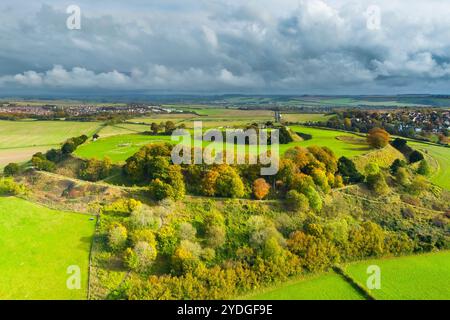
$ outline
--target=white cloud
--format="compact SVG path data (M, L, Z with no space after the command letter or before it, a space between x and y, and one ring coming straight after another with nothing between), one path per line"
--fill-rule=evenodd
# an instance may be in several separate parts
M369 0L351 1L329 0L251 0L245 3L238 0L197 1L189 0L144 1L134 0L126 2L111 0L107 5L85 0L78 1L82 11L82 30L70 31L65 27L65 9L57 0L47 0L48 5L42 5L41 1L4 0L0 5L0 44L2 51L0 58L0 87L6 90L10 88L62 88L78 90L95 88L121 90L147 89L152 90L230 92L258 91L265 93L278 92L369 93L373 90L395 93L400 90L420 91L424 89L439 92L450 85L450 4L447 0L412 1ZM378 5L382 11L380 30L369 30L366 26L366 10L371 5Z

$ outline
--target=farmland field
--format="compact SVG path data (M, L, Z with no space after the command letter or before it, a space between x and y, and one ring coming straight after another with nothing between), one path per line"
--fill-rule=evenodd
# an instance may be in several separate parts
M20 162L29 160L32 155L37 152L44 152L51 148L55 147L70 137L82 135L82 134L91 135L99 129L101 124L97 122L77 122L55 121L6 121L0 120L0 168L11 162Z
M92 236L94 231L95 221L90 221L90 216L53 210L16 198L0 196L0 299L85 299L87 295L87 285L88 259ZM67 268L72 265L79 266L81 271L81 290L67 290L66 281L68 277Z
M434 253L420 255L396 258L371 260L348 265L346 272L362 285L366 285L367 274L366 272L368 265L378 265L381 270L381 289L370 291L377 299L450 299L450 251Z
M365 298L360 294L348 283L339 275L333 272L330 273L312 276L300 280L288 282L277 287L267 289L260 293L246 297L246 299L253 300L360 300Z
M94 133L99 128L101 124L97 122L42 121L0 121L0 149L43 146L53 145L62 143L66 139L84 134L89 135Z
M298 114L282 113L282 121L293 122L298 122L303 123L309 121L313 122L324 121L328 120L331 116L332 115L318 114Z

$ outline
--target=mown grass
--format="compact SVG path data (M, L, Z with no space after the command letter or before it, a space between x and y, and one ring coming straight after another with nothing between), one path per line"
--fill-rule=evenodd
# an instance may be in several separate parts
M90 220L90 216L53 210L13 197L0 197L0 299L85 299L87 295L88 271L88 263L91 238L94 232L95 222ZM68 277L67 268L72 265L80 266L81 274L81 290L68 290L66 283Z
M290 126L291 131L312 135L312 139L299 142L295 142L280 146L280 152L282 153L292 146L298 145L306 147L311 145L326 146L332 150L336 155L338 157L342 156L351 157L367 153L371 150L371 147L364 143L354 143L338 139L338 137L347 136L360 138L357 135L339 131L300 126Z
M381 271L381 289L369 290L373 296L378 299L425 299L429 300L438 299L450 299L450 251L434 253L421 255L395 258L371 260L348 265L346 270L348 274L365 287L368 275L367 270L368 266L373 265L379 266Z
M329 273L312 276L282 284L278 286L266 289L258 293L243 298L251 300L361 300L365 298L339 275L333 272L329 272Z
M75 155L84 158L93 158L102 159L107 155L114 163L119 163L124 161L142 147L148 144L160 142L171 142L171 136L163 135L126 134L101 138L94 142L90 142L81 146L76 150ZM372 149L366 144L348 142L336 138L342 136L358 137L352 134L338 131L329 130L298 126L293 126L292 131L306 133L312 135L312 140L297 141L286 144L279 145L280 154L284 154L288 149L297 146L302 146L306 147L311 145L326 146L335 152L338 157L343 155L350 157L360 155L368 152ZM222 150L222 143L213 143L218 149ZM202 145L206 146L212 143L203 141Z
M114 162L122 162L134 154L142 147L150 143L165 142L170 142L171 136L155 135L157 136L140 134L126 134L124 135L116 135L104 138L101 138L96 141L92 141L79 147L76 151L74 155L84 158L93 158L102 159L106 156L110 158Z
M437 163L430 163L434 167L434 171L429 177L432 182L450 191L450 148L441 146L433 145L428 144L419 142L409 141L408 143L411 147L420 151L432 157Z

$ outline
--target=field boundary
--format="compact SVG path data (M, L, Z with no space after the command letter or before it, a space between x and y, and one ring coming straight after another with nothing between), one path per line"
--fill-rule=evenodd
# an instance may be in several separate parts
M337 265L333 267L333 270L339 275L357 291L368 300L376 300L376 299L365 287L360 284L344 271L341 267Z

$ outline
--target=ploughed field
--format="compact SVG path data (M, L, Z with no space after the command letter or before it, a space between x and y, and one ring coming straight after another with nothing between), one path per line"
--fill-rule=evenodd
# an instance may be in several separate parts
M90 216L76 213L56 211L15 197L0 197L0 299L87 299L89 253L95 226L95 220ZM79 267L81 278L81 288L69 290L66 283L71 274L67 273L70 265Z

